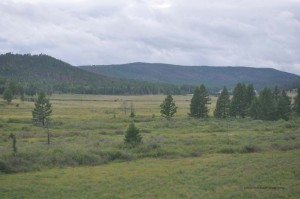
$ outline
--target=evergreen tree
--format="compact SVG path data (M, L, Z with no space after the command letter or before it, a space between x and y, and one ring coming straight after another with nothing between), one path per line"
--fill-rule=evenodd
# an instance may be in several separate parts
M272 93L273 99L274 99L277 104L281 95L280 89L277 87L279 86L275 86L275 87Z
M46 97L44 92L40 92L35 102L35 107L32 113L33 120L34 122L42 125L42 127L46 128L47 126L48 132L47 130L48 138L48 144L50 144L50 135L48 127L49 127L49 122L52 111L51 103L49 101Z
M134 123L131 123L126 131L125 135L125 139L124 142L129 145L134 146L142 142L142 135L141 137L140 132L138 128L136 128Z
M229 115L230 101L230 97L228 91L226 87L224 87L220 95L217 100L216 107L216 108L214 112L214 116L217 118L227 118Z
M282 91L278 100L277 109L277 117L280 119L288 120L291 112L291 103L290 99L287 95L285 91Z
M17 142L16 137L12 132L9 136L10 139L11 137L12 141L12 147L14 155L16 155L17 151L17 147L16 144Z
M3 95L3 99L7 101L8 104L11 102L13 98L13 94L10 88L6 88L4 91Z
M264 88L260 93L259 98L260 108L260 112L259 119L266 120L275 120L276 118L276 105L274 100L273 97L271 89L267 88Z
M250 107L249 112L250 117L252 117L254 119L260 119L261 111L260 103L258 97L255 97L252 102Z
M297 89L297 95L295 99L294 105L294 109L297 115L300 116L300 84Z
M160 106L161 110L160 111L161 115L169 120L177 111L177 108L173 99L172 95L168 95L165 99Z
M239 116L243 118L246 116L247 111L246 88L245 84L242 83L238 83L234 89L233 94L232 101L231 99L230 114L231 116L235 117Z
M209 94L206 89L204 85L203 84L199 86L201 87L197 87L194 92L193 96L191 100L190 109L190 116L197 118L203 118L208 117L208 109L207 105L208 105L210 100L209 98Z
M130 107L131 113L130 112L130 117L133 117L131 118L135 117L135 112L134 105L131 101Z
M17 86L15 82L13 81L7 81L6 84L6 88L10 89L10 90L12 93L12 95L15 95L17 91Z
M246 104L246 110L247 108L246 112L247 110L246 115L250 116L249 115L249 110L252 103L255 98L256 94L254 89L253 84L249 84L248 86L247 84L246 91L246 98L245 96Z

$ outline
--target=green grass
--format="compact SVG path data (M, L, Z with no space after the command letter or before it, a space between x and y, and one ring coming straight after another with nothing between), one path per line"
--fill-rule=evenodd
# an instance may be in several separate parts
M196 158L162 159L143 159L135 161L118 163L114 163L106 165L93 167L81 167L61 169L53 169L40 172L34 172L0 176L0 182L6 182L1 185L0 192L0 198L298 198L300 193L299 186L299 180L300 176L299 167L299 151L294 151L287 154L283 152L279 152L275 154L265 153L226 155L214 154Z
M33 125L31 121L31 112L33 108L33 102L22 102L14 100L11 106L0 100L0 171L0 198L299 198L300 172L299 166L300 162L300 118L295 118L288 121L281 120L264 122L248 119L238 119L218 120L213 118L203 119L188 118L190 96L174 96L175 102L179 108L176 116L170 121L160 117L159 106L165 96L108 96L86 95L53 95L50 100L54 108L50 130L52 135L51 145L47 145L46 130ZM131 121L135 121L137 127L142 131L143 143L135 148L127 148L124 144L124 133ZM137 117L129 118L130 109L126 115L121 107L125 100L129 106L133 103ZM12 152L12 142L8 137L11 132L17 136L17 144L18 152L15 156ZM214 98L209 110L211 116L216 99Z

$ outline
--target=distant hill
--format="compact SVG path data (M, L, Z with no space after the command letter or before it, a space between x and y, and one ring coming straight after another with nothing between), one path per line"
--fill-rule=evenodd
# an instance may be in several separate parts
M181 93L177 86L167 84L146 82L116 78L90 72L71 65L67 63L47 55L34 55L26 54L24 55L8 53L6 54L0 55L0 84L2 81L2 86L0 85L0 94L3 89L3 85L7 80L15 82L19 88L25 90L26 93L34 93L38 90L47 90L47 92L79 93L96 94L146 94L169 93Z
M233 88L238 82L253 83L256 89L260 89L264 87L273 87L277 85L282 88L289 88L294 86L298 83L300 83L300 76L293 74L269 68L232 67L190 66L184 66L153 63L155 64L145 63L130 63L132 64L110 65L83 66L79 68L96 73L114 77L141 80L147 81L168 83L180 85L185 84L195 85L204 84L209 88L213 90L217 90L222 88L225 84L229 88Z
M48 92L74 93L97 94L157 94L161 93L182 94L191 93L197 85L203 83L212 91L217 91L225 85L230 89L234 87L238 82L253 83L256 89L264 87L273 87L277 85L282 88L291 88L300 82L300 76L272 69L265 68L233 67L184 66L161 64L136 63L119 65L93 66L88 66L76 67L57 59L47 55L33 55L27 54L23 55L8 53L0 56L0 94L3 92L5 85L8 81L13 82L19 93L34 94L39 90L44 90Z

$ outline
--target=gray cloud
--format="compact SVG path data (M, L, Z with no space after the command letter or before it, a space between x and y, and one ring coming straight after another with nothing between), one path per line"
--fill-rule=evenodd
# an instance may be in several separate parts
M178 0L100 0L56 0L52 1L32 0L2 0L0 4L0 29L0 53L12 52L19 53L45 53L61 59L75 65L90 64L111 64L141 61L148 62L160 62L187 65L231 65L259 67L270 67L294 73L300 74L300 12L300 2L296 0L251 0L222 0L192 0L188 1Z

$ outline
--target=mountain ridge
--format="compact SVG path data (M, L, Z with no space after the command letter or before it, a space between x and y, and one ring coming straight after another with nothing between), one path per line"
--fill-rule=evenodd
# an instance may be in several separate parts
M258 68L243 66L187 66L170 64L156 63L133 62L135 63L106 65L101 65L79 66L81 68L88 71L113 77L120 77L124 78L156 82L154 81L179 85L185 84L198 85L202 83L211 89L215 90L220 89L224 86L231 88L235 86L238 82L251 83L258 89L265 87L270 87L279 86L282 88L289 88L300 82L300 76L295 74L286 72L271 68Z
M35 55L25 54L24 55L18 54L7 53L0 55L0 93L2 93L5 86L5 81L14 81L26 91L31 90L46 90L50 92L76 93L91 94L159 94L163 93L174 94L184 94L191 93L196 86L203 84L212 92L218 91L226 85L228 89L232 89L238 82L253 83L255 88L258 90L264 87L273 87L276 85L282 88L287 89L295 88L300 82L300 76L270 68L262 68L225 66L184 66L171 64L151 63L138 62L126 64L102 65L81 66L77 67L60 60L44 54Z

